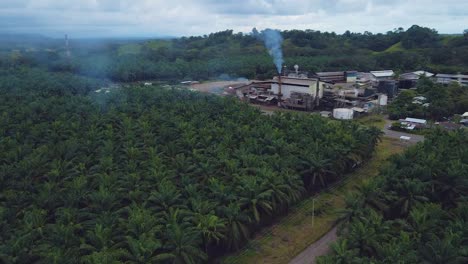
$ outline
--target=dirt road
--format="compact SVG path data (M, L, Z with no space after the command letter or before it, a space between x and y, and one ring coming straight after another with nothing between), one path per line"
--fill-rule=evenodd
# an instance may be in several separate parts
M401 136L406 136L410 138L409 143L415 144L416 143L424 140L424 136L420 135L411 134L397 131L391 130L388 128L391 126L392 122L393 121L387 120L384 128L383 131L384 132L386 137L394 138L396 139L400 139Z
M248 83L248 81L215 81L213 82L208 82L190 85L190 88L202 92L219 94L223 94L225 88L227 88L231 86L233 87L240 86L240 85Z
M289 264L311 264L315 263L316 258L323 255L327 254L329 250L329 244L337 240L337 236L336 231L337 227L335 227L320 239L312 244L307 248L300 254L293 259ZM388 129L392 123L390 120L386 120L386 123L383 132L386 134L383 136L400 140L400 136L406 136L411 138L407 143L402 141L402 144L415 144L424 140L424 136L395 131Z
M337 237L337 228L336 226L331 230L317 241L311 245L300 254L293 259L289 264L311 264L315 263L316 258L319 256L325 255L329 250L330 243L336 241Z

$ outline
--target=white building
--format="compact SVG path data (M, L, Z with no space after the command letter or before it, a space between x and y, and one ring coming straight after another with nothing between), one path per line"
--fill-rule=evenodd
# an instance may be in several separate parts
M436 81L439 83L445 84L449 84L453 82L457 82L462 85L468 85L468 75L456 74L437 74L436 77Z
M292 92L305 93L309 94L317 98L317 84L318 80L311 78L299 78L285 77L281 77L281 87L282 99L290 98ZM275 94L279 94L279 80L276 76L271 83L271 91ZM326 86L326 82L319 81L318 86L318 97L321 98L323 97L323 92Z
M426 71L414 71L416 72L411 72L405 73L400 75L400 79L409 80L417 80L422 76L428 77L429 78L434 76L434 74Z
M381 80L388 80L393 78L395 74L394 74L393 70L383 70L381 71L370 71L370 72L376 79L380 81Z
M406 117L408 118L404 119L400 119L400 123L406 128L404 129L413 130L416 128L425 128L427 124L427 121L423 119L411 118Z

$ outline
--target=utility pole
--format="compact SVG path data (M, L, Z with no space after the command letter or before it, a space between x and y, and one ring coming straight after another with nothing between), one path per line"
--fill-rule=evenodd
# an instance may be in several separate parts
M312 227L314 227L314 223L315 209L315 198L313 198L312 201Z

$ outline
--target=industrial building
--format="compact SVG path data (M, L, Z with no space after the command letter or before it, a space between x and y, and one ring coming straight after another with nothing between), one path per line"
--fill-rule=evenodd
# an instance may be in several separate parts
M449 84L453 82L456 82L460 84L461 85L468 85L468 75L456 74L438 74L434 77L436 78L436 82L444 84Z
M395 75L393 71L394 70L383 70L379 71L370 71L370 72L374 77L376 79L379 81L384 80L389 80L393 79Z
M341 71L337 72L317 72L316 75L322 81L330 83L355 83L357 80L357 71Z
M408 118L404 119L401 119L399 120L402 127L403 127L408 130L410 130L426 128L427 124L427 121L423 119L411 118L406 117Z
M325 72L319 72L313 75L298 71L298 65L295 66L296 71L289 72L285 71L284 75L275 77L271 80L267 81L256 81L234 88L236 96L242 100L257 104L262 104L277 105L284 108L295 109L309 111L320 109L330 111L337 108L349 109L335 111L334 115L338 115L340 119L351 119L354 117L362 115L375 108L379 108L387 105L388 98L394 97L397 90L397 86L395 81L384 79L380 80L374 74L368 73L359 73L355 71ZM384 76L391 76L394 72L386 72Z
M377 89L379 93L387 94L389 98L391 98L395 97L398 91L398 89L397 82L393 80L382 80L378 82L378 87Z
M434 76L434 74L426 71L414 71L416 72L412 72L404 73L399 76L398 87L402 89L408 89L412 88L416 86L418 80L423 76L430 78Z
M406 73L404 73L399 76L401 78L399 79L412 80L418 80L421 76L425 76L425 77L429 78L434 76L434 74L426 71L423 71L419 70L421 71L417 71Z
M279 94L281 88L281 95L282 99L287 99L291 97L291 93L302 93L311 95L315 97L315 98L323 98L323 92L326 87L326 82L320 81L316 78L305 78L279 77L275 77L271 83L271 91L275 94Z

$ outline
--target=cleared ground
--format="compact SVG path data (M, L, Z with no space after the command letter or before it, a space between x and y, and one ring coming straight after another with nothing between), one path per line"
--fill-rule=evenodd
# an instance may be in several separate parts
M187 87L201 92L220 94L222 94L225 88L233 87L248 83L249 82L241 81L215 81L211 82L206 82L197 84L193 84Z

